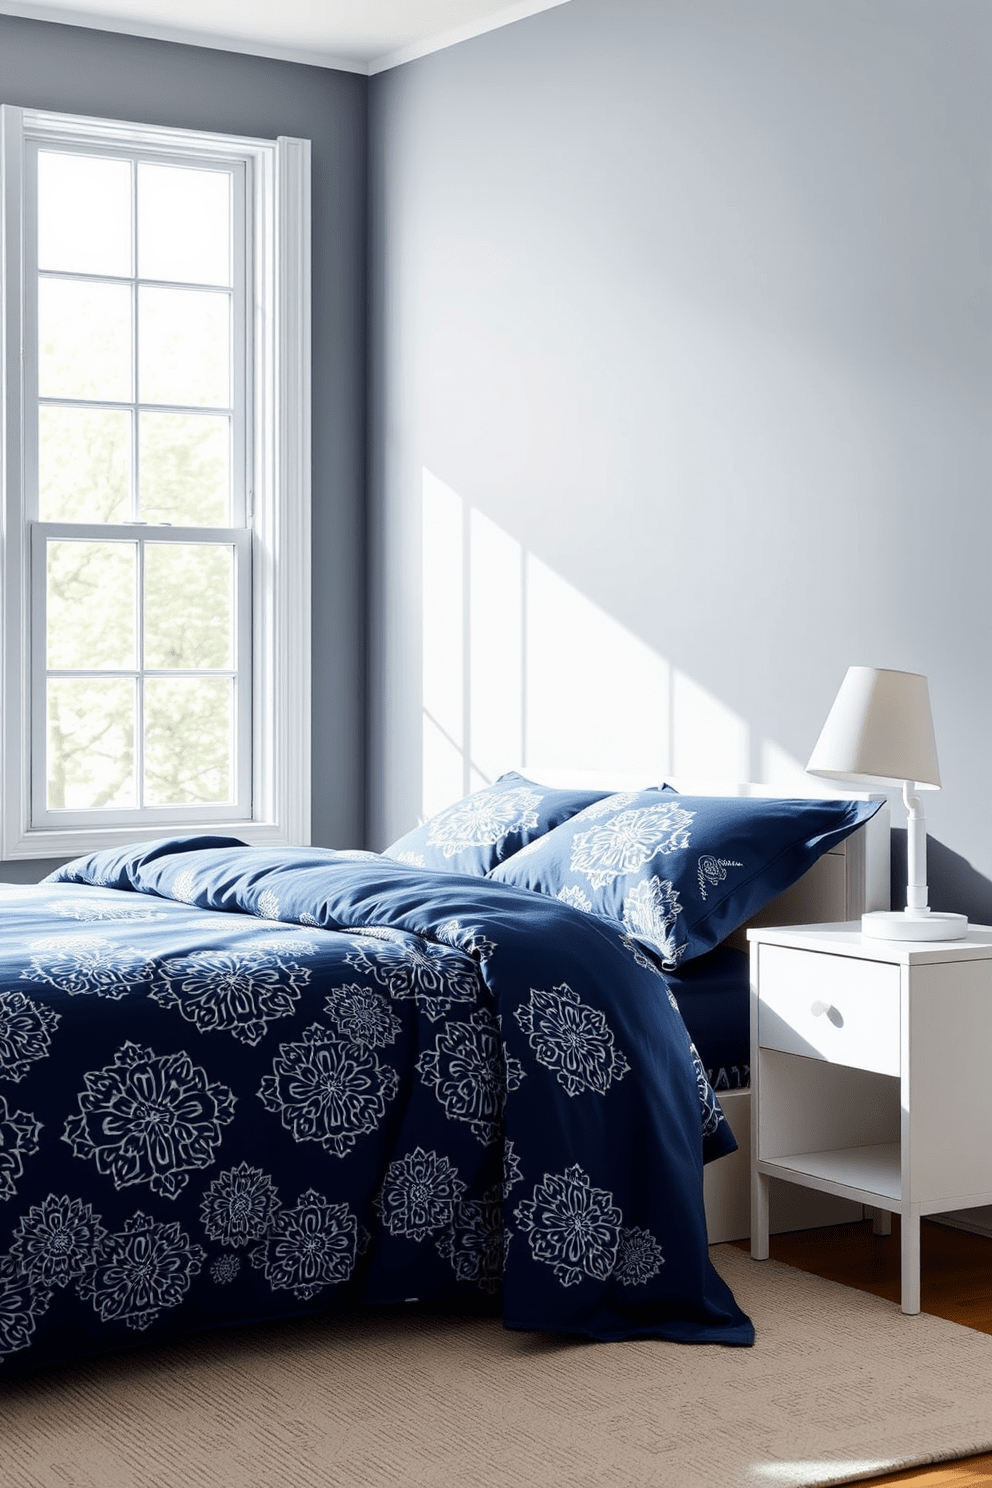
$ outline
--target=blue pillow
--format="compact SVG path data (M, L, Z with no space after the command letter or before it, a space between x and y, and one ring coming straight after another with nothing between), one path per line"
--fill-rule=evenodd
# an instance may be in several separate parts
M620 794L597 802L491 872L493 880L543 893L620 923L630 938L660 953L668 969L710 950L798 879L824 853L876 813L882 803L835 800L688 796L650 792Z
M455 803L386 848L384 855L415 866L482 876L529 843L562 824L581 810L610 796L608 791L557 789L541 786L512 771L500 777L494 784Z

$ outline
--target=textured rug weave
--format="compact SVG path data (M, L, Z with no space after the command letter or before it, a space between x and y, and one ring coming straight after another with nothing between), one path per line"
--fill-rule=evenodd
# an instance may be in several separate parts
M894 1305L770 1261L758 1265L732 1247L718 1247L713 1258L757 1326L753 1350L647 1342L606 1345L504 1331L495 1320L409 1316L331 1316L214 1334L9 1380L0 1387L0 1483L7 1488L384 1488L547 1488L708 1488L785 1488L846 1482L904 1467L992 1449L992 1338L930 1316L904 1317Z

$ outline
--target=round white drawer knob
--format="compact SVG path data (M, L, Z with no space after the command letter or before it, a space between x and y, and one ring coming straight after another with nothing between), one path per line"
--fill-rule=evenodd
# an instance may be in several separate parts
M813 1016L818 1017L827 1014L831 1011L831 1004L821 1000L815 1000L811 1006L811 1012Z

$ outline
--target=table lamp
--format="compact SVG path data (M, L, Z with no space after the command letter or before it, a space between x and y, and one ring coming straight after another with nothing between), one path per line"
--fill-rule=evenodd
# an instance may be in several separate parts
M863 781L888 786L901 785L907 813L908 885L905 911L870 911L862 916L862 932L869 937L893 940L934 941L960 939L968 934L967 916L929 910L926 874L926 823L918 790L941 788L926 676L908 672L853 666L847 672L806 768L809 773L837 780Z

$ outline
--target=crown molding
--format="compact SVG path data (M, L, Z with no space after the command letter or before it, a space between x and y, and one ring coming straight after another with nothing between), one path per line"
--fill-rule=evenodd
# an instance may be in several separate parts
M374 75L505 26L566 3L569 0L518 0L518 3L511 4L483 19L450 29L371 60L367 66L368 75Z
M322 68L367 75L370 67L366 61L299 47L289 47L263 41L217 34L186 27L177 27L91 12L76 11L63 6L31 3L26 0L0 0L0 14L55 24L136 36L179 44L238 53Z
M0 14L55 24L136 36L178 44L232 52L362 75L375 75L568 2L564 0L518 0L485 18L426 37L422 40L369 60L343 56L313 48L285 46L271 42L133 19L26 0L0 0Z

